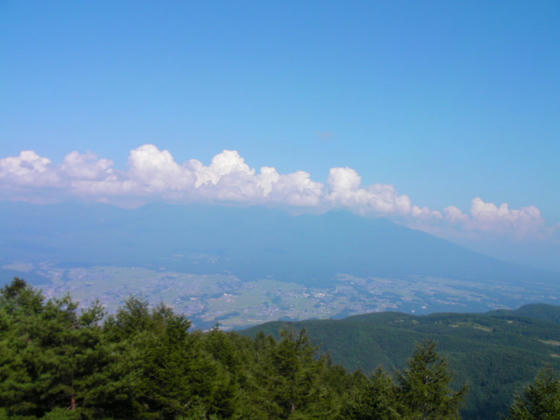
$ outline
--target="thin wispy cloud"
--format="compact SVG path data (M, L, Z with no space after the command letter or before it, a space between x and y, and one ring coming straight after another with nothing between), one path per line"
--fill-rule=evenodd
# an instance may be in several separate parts
M316 133L322 142L329 142L333 140L335 136L333 132L329 131L320 131Z
M540 237L553 230L547 227L539 209L533 205L513 210L508 203L496 204L477 197L472 199L471 207L467 212L452 205L440 210L414 204L408 195L400 193L393 185L385 184L362 185L362 177L351 167L331 168L326 183L313 180L310 173L303 171L281 174L275 167L263 166L258 170L249 166L237 151L225 150L214 156L208 166L195 158L178 164L170 152L149 144L130 150L127 169L123 170L115 168L114 162L91 153L70 152L59 165L33 151L21 151L19 155L0 159L0 197L5 200L21 200L35 202L53 202L78 197L84 200L99 201L119 205L137 206L151 202L191 203L196 202L225 203L238 203L252 205L272 205L319 211L342 208L364 215L388 217L410 226L443 234L456 235L460 232L507 235L518 237Z

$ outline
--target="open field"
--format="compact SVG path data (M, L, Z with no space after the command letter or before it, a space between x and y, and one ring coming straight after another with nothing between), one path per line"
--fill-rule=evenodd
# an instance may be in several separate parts
M36 264L19 262L2 266L7 281L9 275L33 279L42 289L47 298L70 293L74 299L86 306L98 298L108 311L114 311L128 296L136 296L147 300L154 305L162 302L189 317L197 328L208 329L218 323L225 329L238 328L275 320L291 320L336 318L356 314L391 310L418 314L445 311L481 311L503 308L513 308L529 302L557 302L560 294L553 288L492 285L447 278L427 276L411 276L400 278L370 277L360 277L349 274L339 274L336 284L323 287L310 287L298 282L285 282L278 279L264 278L253 281L246 281L232 274L195 274L141 267L97 266L89 267L61 267L46 263ZM483 328L474 324L472 328Z

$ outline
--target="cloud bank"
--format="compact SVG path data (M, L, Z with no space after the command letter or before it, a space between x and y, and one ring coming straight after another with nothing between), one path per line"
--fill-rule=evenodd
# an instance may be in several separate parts
M407 225L433 232L475 232L523 237L544 235L547 229L539 209L535 205L512 210L507 203L499 205L475 197L468 212L451 205L441 211L414 204L409 196L399 193L393 185L384 184L362 185L362 178L354 169L347 167L331 168L326 183L314 181L309 173L304 171L282 174L273 167L264 166L257 170L249 166L237 151L226 150L214 156L208 166L194 158L179 164L169 151L160 149L150 143L130 151L127 170L117 170L112 161L89 153L70 152L61 164L57 164L33 151L23 151L17 156L0 159L0 198L7 200L22 200L35 202L64 200L72 197L121 205L136 206L150 202L161 201L177 203L212 202L272 205L319 211L342 208L364 215L388 217Z

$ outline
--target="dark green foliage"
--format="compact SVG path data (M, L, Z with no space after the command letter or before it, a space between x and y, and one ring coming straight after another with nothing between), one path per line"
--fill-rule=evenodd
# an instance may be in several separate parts
M9 285L4 287L0 294L0 405L9 408L8 412L22 416L37 416L57 407L70 407L75 405L80 384L90 372L90 367L96 356L96 348L100 339L100 329L95 323L101 319L102 313L100 306L95 306L78 315L76 311L77 305L67 296L61 299L56 299L45 302L40 293L30 288L21 279L16 279Z
M397 420L402 418L398 396L398 389L393 380L382 368L378 368L374 373L370 381L367 382L357 389L357 393L345 404L340 417L344 419L361 420Z
M417 316L393 312L375 313L355 316L339 320L314 320L290 323L286 322L276 322L261 325L242 332L250 336L260 331L277 336L281 330L288 328L297 330L305 328L312 342L320 347L321 352L329 353L333 361L352 371L370 372L380 365L389 370L404 369L416 343L429 339L437 339L439 352L445 356L453 373L452 387L459 390L464 383L468 386L469 391L461 408L461 415L467 419L485 419L498 418L507 413L514 395L533 379L538 371L549 364L555 370L560 369L560 325L543 321L538 319L554 319L559 307L547 305L529 305L514 311L495 311L485 314L464 314L452 313Z
M556 420L560 419L560 379L549 369L539 372L533 384L526 387L522 394L516 395L508 417L511 420Z
M436 353L436 343L432 341L426 341L416 348L407 368L398 374L398 399L406 409L406 417L422 419L449 419L458 418L460 404L466 392L465 386L460 391L455 392L450 389L451 378L446 361Z
M396 384L393 378L380 368L376 370L370 381L364 387L358 388L358 392L350 402L343 408L343 418L357 420L439 419L459 419L459 406L465 395L466 391L464 387L458 392L453 391L450 386L451 378L446 361L436 353L436 342L426 341L417 346L405 369L396 373Z
M544 304L529 304L521 307L513 311L512 311L515 315L533 319L541 320L554 323L560 323L560 306L556 305Z
M452 381L446 360L439 356L433 342L423 341L426 336L437 337L450 361L450 366L467 366L476 373L468 379L496 383L496 377L518 384L539 363L511 366L520 358L510 348L515 339L532 343L524 349L525 361L540 356L539 350L557 345L560 335L545 325L499 312L486 319L470 315L417 318L399 314L381 314L385 327L376 330L362 317L355 318L360 328L351 328L353 320L342 324L328 320L339 336L329 347L328 334L316 321L308 323L310 334L300 328L286 328L275 337L259 332L253 338L216 329L206 332L190 332L190 321L162 305L152 308L144 301L132 297L113 315L107 316L99 304L81 310L69 296L48 300L22 280L17 279L0 290L0 419L215 419L396 419L456 419L465 390ZM556 378L544 373L524 393L517 397L511 409L511 418L546 418L545 413L557 414L560 384ZM342 351L355 365L368 356L382 362L392 373L379 369L369 378L358 370L351 374L317 349L311 339L327 348L338 358ZM485 333L486 343L501 342L488 366L484 358L490 354L488 346L468 347L475 337ZM441 329L457 330L454 324L466 329L460 340L451 340ZM504 332L504 324L515 328L515 336ZM423 342L414 351L414 341Z
M163 305L151 309L146 302L131 297L115 315L105 316L99 304L80 312L70 297L48 300L22 280L16 279L0 291L0 418L35 419L230 419L324 419L337 417L347 395L364 382L357 381L358 375L351 375L339 366L334 366L327 357L318 357L306 334L287 332L278 341L269 336L261 335L254 339L215 329L207 333L189 332L190 322Z

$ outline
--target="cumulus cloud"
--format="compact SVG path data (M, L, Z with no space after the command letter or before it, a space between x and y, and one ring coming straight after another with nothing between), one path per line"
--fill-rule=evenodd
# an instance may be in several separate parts
M327 199L335 206L339 206L352 208L364 213L375 212L381 214L385 214L402 212L406 213L410 211L410 199L406 196L399 196L393 186L389 185L377 184L369 186L365 188L360 188L361 182L361 177L354 169L347 167L342 168L332 168L329 173L328 182L330 189Z
M166 150L159 150L155 145L144 145L131 151L129 157L129 168L128 179L135 184L135 188L139 194L145 193L149 194L156 193L172 193L178 191L183 191L193 183L194 179L193 175L189 168L176 162L170 152Z
M224 177L237 175L242 178L250 178L255 174L255 170L249 167L237 151L225 150L223 152L213 157L211 164L205 167L200 161L192 159L189 163L195 174L196 178L195 187L199 187L206 184L217 185Z
M66 156L61 167L62 172L63 172L71 178L76 179L98 179L112 172L113 161L106 159L98 159L96 155L92 153L81 154L77 151L73 151Z
M520 235L524 235L528 233L540 231L545 224L540 211L537 207L533 206L524 207L520 209L511 209L507 203L503 203L499 206L493 203L484 202L481 198L477 197L472 200L471 211L471 222L478 230L490 230L513 231Z
M364 187L361 187L361 177L354 169L347 167L331 168L327 182L330 187L330 191L326 198L334 207L346 207L357 211L363 214L396 215L400 216L427 219L433 218L438 219L442 217L440 212L436 210L432 210L426 207L421 207L412 204L411 200L407 195L399 194L394 186L385 184L376 184Z
M455 206L449 206L444 209L445 219L454 224L467 222L469 219L468 215L464 214L460 209Z
M356 170L349 167L331 168L326 183L314 181L309 173L304 171L282 174L274 167L264 166L257 170L249 166L236 150L225 150L213 157L209 166L194 158L179 164L168 150L162 150L150 143L130 151L127 170L117 170L112 161L89 153L70 152L59 165L33 151L23 151L17 156L0 159L0 197L33 201L47 189L49 197L63 199L68 196L73 196L122 205L127 203L136 205L159 200L175 202L231 202L288 206L326 211L335 208L344 208L365 215L390 217L402 223L432 231L450 229L472 232L523 235L540 234L546 229L540 210L535 205L512 210L507 203L499 205L474 197L469 213L451 205L440 211L413 203L409 196L398 192L394 185L382 184L362 185L362 179Z
M32 150L23 151L17 156L0 159L0 182L13 187L18 186L46 186L58 184L59 179L50 159L40 156Z

